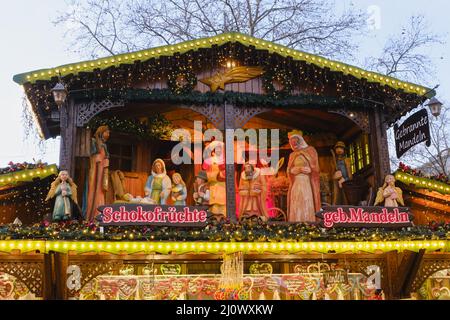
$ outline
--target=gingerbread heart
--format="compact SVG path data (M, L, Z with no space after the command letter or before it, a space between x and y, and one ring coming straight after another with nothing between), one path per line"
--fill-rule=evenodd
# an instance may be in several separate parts
M106 300L116 300L118 291L118 283L115 281L105 280L101 280L103 281L99 281L99 290L101 295L104 296L105 301Z
M250 266L250 273L253 274L271 274L273 273L273 269L272 265L268 263L264 263L260 264L255 263Z
M165 275L180 275L181 273L181 266L178 264L162 264L160 268L162 274Z
M12 281L6 280L8 281L0 281L0 300L3 300L8 298L13 294L14 288L14 284Z
M128 299L135 291L137 287L137 280L135 279L131 279L127 280L123 279L120 279L118 282L119 294L124 296L124 297Z
M18 297L21 297L27 295L29 292L29 290L23 282L16 280L15 283L15 292Z

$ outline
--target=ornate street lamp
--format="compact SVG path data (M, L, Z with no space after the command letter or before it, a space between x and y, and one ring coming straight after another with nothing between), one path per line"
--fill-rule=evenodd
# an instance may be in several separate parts
M430 108L431 113L436 117L437 117L441 114L441 110L443 105L439 100L434 97L428 102L427 106Z
M65 102L68 95L68 92L65 86L62 82L58 82L55 86L51 91L52 92L55 103L58 105L58 108L62 108L61 107Z

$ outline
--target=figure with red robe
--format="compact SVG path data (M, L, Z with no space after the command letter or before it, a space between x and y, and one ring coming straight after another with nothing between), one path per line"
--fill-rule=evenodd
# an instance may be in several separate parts
M96 131L93 139L92 137L91 147L90 164L88 186L88 197L86 219L88 221L93 221L100 212L96 209L105 204L106 193L109 187L109 155L106 143L110 136L110 131L108 126L100 126Z
M251 164L247 162L244 166L244 170L241 175L239 186L240 203L239 204L239 218L256 216L261 218L264 221L268 220L268 217L266 205L266 195L267 191L266 178L261 175L261 170L255 167Z

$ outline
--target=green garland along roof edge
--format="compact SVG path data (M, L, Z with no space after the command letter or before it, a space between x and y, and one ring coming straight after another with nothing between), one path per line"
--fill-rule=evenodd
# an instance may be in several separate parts
M317 109L321 107L332 108L363 108L369 105L359 100L345 100L333 97L326 97L314 95L296 95L277 98L269 96L250 93L228 92L223 93L219 92L214 93L210 92L202 93L198 91L194 91L184 94L175 94L168 89L134 89L116 90L98 89L74 93L73 96L76 99L98 100L107 99L114 101L123 100L127 102L166 102L188 104L190 103L199 105L231 103L241 106L254 106L268 105L281 108L287 108L296 106L309 107Z
M21 239L50 240L83 240L116 241L210 241L219 242L223 241L244 242L276 242L285 241L292 242L331 241L404 241L427 240L450 240L450 224L441 223L430 226L417 226L398 229L372 228L344 228L326 229L319 226L305 223L298 223L287 225L272 225L264 223L231 224L227 223L210 223L204 228L151 227L149 226L107 227L102 231L98 225L73 222L55 223L46 225L42 223L28 226L20 226L12 224L0 226L0 240L17 240Z
M139 51L116 55L102 58L63 65L57 67L37 70L15 75L12 79L20 85L27 83L34 83L39 80L43 81L51 79L60 75L65 76L82 72L91 72L98 69L102 70L113 66L117 67L123 64L132 64L137 61L146 61L153 58L158 58L162 56L172 56L177 53L182 54L189 51L210 48L214 45L223 45L230 42L236 42L246 46L253 46L258 50L266 50L271 53L275 53L285 57L289 57L296 61L301 61L315 65L321 68L328 68L333 71L353 76L359 79L365 79L369 82L377 83L420 96L425 96L429 98L435 96L436 92L429 88L409 82L404 81L391 77L337 61L325 58L321 56L294 49L268 41L257 38L240 33L234 32L209 37L201 38L172 45L161 46Z

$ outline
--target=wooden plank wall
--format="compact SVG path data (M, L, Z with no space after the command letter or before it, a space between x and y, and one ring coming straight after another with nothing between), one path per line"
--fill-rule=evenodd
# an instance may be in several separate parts
M82 128L77 128L75 142L75 152L74 152L76 157L89 157L90 153L90 148L91 138L92 134L90 129Z
M229 91L245 93L264 94L262 83L263 82L261 77L249 80L248 82L238 83L226 84L225 91ZM215 68L202 70L197 72L198 83L194 90L204 93L211 91L208 85L203 84L200 80L212 77L218 73L222 73L227 71L227 68L223 67L221 68ZM146 81L134 84L136 88L147 89L167 89L167 77L163 77L159 80L147 82ZM292 93L297 94L308 91L307 87L301 86L294 89Z

